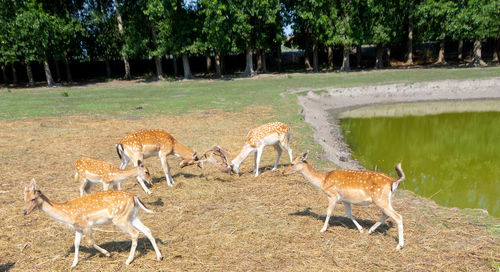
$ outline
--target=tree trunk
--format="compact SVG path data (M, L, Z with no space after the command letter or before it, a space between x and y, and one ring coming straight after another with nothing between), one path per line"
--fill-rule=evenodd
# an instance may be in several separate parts
M177 60L177 56L175 55L173 55L173 62L174 76L175 78L178 74L178 69Z
M8 79L6 71L6 67L5 64L1 64L1 67L3 79L5 85L7 86L8 84Z
M494 40L493 49L493 55L492 62L499 62L499 56L500 38L500 34L497 34Z
M183 67L184 73L184 79L192 79L193 77L192 73L191 72L189 63L188 54L187 53L183 53L182 56Z
M245 70L243 74L244 77L251 77L255 75L256 74L254 70L253 69L253 52L251 48L250 48L246 50L246 65Z
M464 40L462 39L461 38L458 42L458 50L457 48L458 54L458 61L459 63L463 63L464 58L463 57L463 46Z
M309 58L310 53L310 49L306 47L305 53L305 57L304 61L305 67L307 71L311 71L313 69L311 65L310 56Z
M156 76L157 80L162 80L164 79L163 74L162 68L161 57L158 56L154 56L155 65L156 69Z
M221 61L220 52L217 50L215 50L215 63L216 73L216 77L219 78L221 77Z
M117 18L119 34L123 37L124 35L123 26L123 22L120 11L119 6L118 0L114 0L115 10ZM127 79L131 79L130 65L129 63L128 56L125 54L123 54L123 58L125 70L125 73L124 78Z
M406 64L409 65L413 65L413 28L414 30L413 19L414 1L411 1L410 4L409 10L408 27L408 31L407 50L407 57Z
M28 81L28 86L30 87L34 87L35 85L32 70L31 65L29 61L25 61L27 73Z
M474 43L473 55L473 59L469 66L487 66L487 65L482 59L481 45L481 41L480 39L476 39Z
M390 61L391 57L391 50L389 46L385 46L385 50L386 52L385 56L386 60L386 67L390 67L391 65Z
M156 70L156 76L157 80L163 80L163 74L161 62L161 57L157 55L155 55L154 58ZM152 39L153 45L156 49L158 48L157 41L157 37L155 29L152 23L150 21L150 26L152 34Z
M333 59L334 61L333 52L333 46L328 46L328 69L331 70L334 68Z
M56 82L60 82L61 80L61 75L59 61L57 60L55 60L56 74Z
M73 82L72 77L69 61L67 57L67 54L66 53L64 54L65 68L67 80L69 82ZM109 66L109 63L108 64Z
M123 55L123 60L125 69L125 73L124 78L127 79L131 79L131 73L130 64L127 56L125 55Z
M12 75L13 77L13 85L17 86L18 84L17 72L15 67L15 63L13 61L11 64Z
M106 59L105 62L106 70L106 74L109 79L112 75L112 74L111 68L110 61Z
M438 60L434 63L437 64L446 64L445 57L444 58L445 50L445 41L444 39L440 41L440 48L438 56Z
M359 69L361 67L362 55L362 47L361 45L357 45L356 48L356 64Z
M266 54L265 49L262 49L261 55L262 61L262 71L263 73L267 73L268 71L267 72L266 58Z
M210 54L210 52L207 52L206 55L206 73L209 74L211 73L212 65L212 60Z
M376 50L376 62L375 67L376 69L380 69L384 68L383 59L384 52L384 48L382 44L378 44Z
M350 51L351 51L349 46L345 45L344 44L343 53L343 61L341 69L342 71L347 72L351 71L350 66L350 58L349 60L350 55Z
M44 68L47 84L48 87L52 87L55 86L54 80L53 80L49 64L47 60L44 60L43 62Z
M282 54L281 45L278 44L277 48L276 49L276 58L277 68L279 73L282 73Z
M261 49L257 49L256 52L256 58L257 62L256 67L256 72L261 73L263 72L262 61L262 51Z
M318 58L318 48L317 44L314 44L313 47L313 66L314 72L318 73L317 72L319 71Z

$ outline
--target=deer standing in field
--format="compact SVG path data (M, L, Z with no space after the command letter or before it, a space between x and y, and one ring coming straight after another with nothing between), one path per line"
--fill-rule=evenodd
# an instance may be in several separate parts
M398 227L399 241L397 249L401 249L404 245L402 216L392 209L391 199L392 195L397 188L400 182L404 180L405 176L401 168L401 162L394 167L398 175L398 179L392 177L383 173L372 171L342 170L335 170L328 173L319 173L306 161L308 152L299 157L295 158L291 165L285 168L284 175L288 175L299 172L314 186L320 189L327 195L329 203L325 222L321 232L326 232L331 214L337 202L342 201L345 207L346 213L362 234L363 229L351 214L351 204L362 205L369 205L371 202L381 209L382 213L381 219L369 229L369 234L375 231L385 220L389 216L397 223Z
M140 232L144 233L150 241L156 253L158 261L163 258L158 248L155 240L150 230L141 222L137 216L140 207L147 213L153 213L153 211L147 209L137 196L123 191L102 191L76 198L67 202L60 203L51 201L39 190L37 190L34 178L28 187L25 187L24 194L25 207L24 208L24 216L29 214L36 209L40 209L53 218L65 223L76 231L74 244L75 250L74 260L71 267L75 267L78 262L79 247L83 233L87 236L90 244L101 253L109 257L110 253L96 244L92 234L92 226L111 222L132 237L132 244L129 256L124 264L128 265L133 261L137 244L137 240Z
M259 173L259 165L262 153L265 146L274 146L278 154L277 159L272 170L277 170L279 160L282 152L282 148L287 151L292 163L292 150L289 145L290 132L290 127L284 123L278 122L270 122L249 131L244 145L240 152L231 162L230 166L231 170L238 174L239 174L239 166L251 153L255 152L254 159L254 167L255 177L257 177Z
M74 177L75 181L80 181L80 196L83 196L84 192L90 193L92 183L103 183L103 191L107 191L111 185L115 189L121 190L121 182L132 177L136 177L139 183L147 194L151 194L151 192L144 183L144 180L151 185L152 181L148 168L143 165L142 161L138 161L137 166L129 169L123 170L119 169L104 161L89 157L82 157L74 162L76 172Z
M121 164L120 169L125 169L129 162L132 162L136 167L139 161L144 161L144 159L153 156L159 156L166 178L168 186L173 186L174 182L171 174L169 165L167 161L167 156L174 155L182 158L183 159L180 163L180 167L196 164L199 160L197 153L192 149L182 144L164 130L158 129L154 129L150 130L140 130L126 135L116 146L117 153L121 160Z

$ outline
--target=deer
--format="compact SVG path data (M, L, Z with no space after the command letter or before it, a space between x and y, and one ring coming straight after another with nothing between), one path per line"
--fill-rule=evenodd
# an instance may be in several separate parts
M231 172L235 172L236 174L240 175L239 165L252 153L255 152L254 159L254 167L255 177L259 176L259 165L262 153L265 146L273 146L277 152L277 158L272 170L277 170L279 160L282 153L282 148L286 150L290 158L290 162L292 162L292 150L289 145L290 131L290 127L284 123L278 122L270 122L253 129L248 132L244 145L238 155L231 161L230 166Z
M136 177L140 185L147 194L151 194L151 192L144 183L144 181L151 185L152 179L148 168L139 160L136 167L124 170L114 167L110 163L90 157L81 157L73 163L76 170L74 177L75 182L80 180L80 196L83 196L85 190L86 194L90 194L90 190L93 183L102 183L104 191L107 191L111 185L115 189L121 190L121 182L129 178Z
M403 248L404 244L402 216L393 209L391 202L392 195L398 187L401 181L406 178L399 162L395 167L398 177L397 179L381 172L356 170L346 170L344 169L336 170L326 173L321 173L315 170L307 161L308 151L295 159L290 165L284 169L283 174L290 175L299 172L315 187L321 189L327 196L329 204L324 225L320 232L325 232L329 224L329 220L335 206L338 201L343 201L346 213L361 233L363 233L363 229L360 224L356 221L351 212L351 204L360 205L368 205L372 203L378 207L382 212L380 220L373 225L369 230L369 234L373 233L385 220L389 216L397 223L399 239L397 250Z
M154 156L159 156L161 161L162 167L164 171L168 186L173 186L174 181L170 172L170 167L167 161L167 156L174 155L183 159L179 164L180 168L190 165L196 164L200 167L199 158L196 151L184 145L178 141L166 131L161 129L145 129L130 133L123 137L117 145L116 143L116 149L121 162L120 169L125 169L129 162L132 162L134 166L138 166L138 162L142 161L146 158Z
M92 226L111 222L132 237L132 243L130 253L125 263L127 266L133 261L140 232L144 233L151 243L155 251L158 261L163 258L150 229L143 224L138 217L139 208L148 213L153 213L153 211L146 208L140 199L136 196L127 192L121 191L102 191L78 197L66 202L53 202L36 187L36 182L33 178L28 186L24 190L24 215L28 215L34 210L39 209L43 211L51 217L66 224L70 227L75 230L75 240L74 242L75 254L71 268L74 268L78 263L79 248L82 236L82 233L86 235L90 244L96 249L107 257L112 256L109 252L96 244L92 234Z

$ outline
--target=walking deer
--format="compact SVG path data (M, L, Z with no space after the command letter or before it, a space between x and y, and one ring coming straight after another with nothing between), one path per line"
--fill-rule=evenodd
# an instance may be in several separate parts
M151 185L152 181L148 168L143 165L142 161L138 161L137 166L129 169L123 170L119 169L104 161L89 157L82 157L74 162L76 172L74 177L75 181L80 181L80 196L83 196L84 192L90 193L90 190L93 183L103 183L103 191L107 191L111 185L115 189L121 190L121 182L132 177L136 177L140 185L147 194L151 194L151 192L144 183L144 180Z
M321 232L326 232L331 214L337 202L342 200L347 214L361 233L363 229L351 214L351 204L362 205L369 205L371 202L381 209L382 213L381 219L368 230L370 234L376 230L385 220L389 216L397 223L398 227L399 241L397 249L401 249L404 245L402 216L393 209L391 202L392 195L398 187L399 183L405 179L400 162L394 167L398 175L398 179L394 178L383 173L372 171L340 170L335 170L328 173L318 173L307 161L308 151L301 156L294 159L290 166L286 167L284 171L284 175L290 175L294 173L299 172L314 186L320 189L327 195L329 203L325 222Z
M265 146L274 146L278 154L276 161L272 170L277 169L279 160L282 152L282 148L287 151L291 162L292 160L292 150L289 145L290 132L290 127L284 123L278 122L270 122L253 129L249 131L244 145L240 152L231 162L230 166L231 170L240 175L239 165L252 153L255 152L254 159L254 167L255 177L257 177L259 173L259 165L262 153Z
M159 155L166 178L168 186L173 186L174 182L171 174L169 165L167 161L167 156L174 155L182 158L183 159L180 163L180 168L189 165L198 164L199 158L196 151L182 144L164 130L158 129L154 129L150 130L141 130L127 134L121 140L116 146L116 148L118 155L121 160L121 169L125 169L129 162L132 162L136 167L139 161L143 161L146 158Z
M96 244L92 234L92 226L111 222L132 237L132 243L130 253L125 263L127 266L133 261L137 244L138 237L140 232L144 233L150 241L156 253L158 261L162 259L162 255L150 230L141 222L137 216L139 208L148 213L153 213L153 211L147 209L137 196L123 191L102 191L76 198L67 202L60 203L52 201L36 188L36 181L33 179L28 187L25 187L24 194L25 207L24 208L24 215L29 215L34 209L40 209L53 218L63 222L75 230L75 239L74 243L75 253L74 260L71 267L75 267L78 262L79 247L83 233L86 235L90 244L101 253L109 257L110 253Z

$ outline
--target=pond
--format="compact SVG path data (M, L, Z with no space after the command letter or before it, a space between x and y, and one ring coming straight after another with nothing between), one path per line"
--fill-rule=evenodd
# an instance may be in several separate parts
M422 196L432 199L441 205L452 207L485 209L493 216L500 217L500 100L489 101L412 103L361 108L344 112L339 116L346 141L352 150L354 158L358 159L364 167L388 173L395 177L394 165L401 161L406 177L400 188L408 189ZM468 112L456 112L466 110Z

